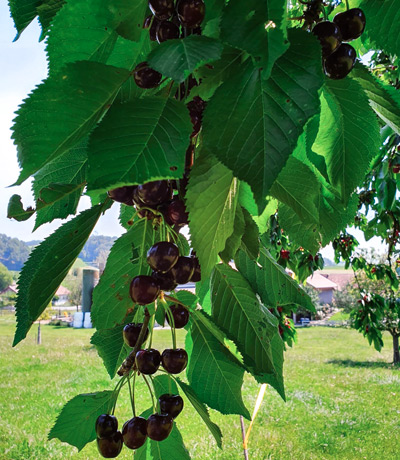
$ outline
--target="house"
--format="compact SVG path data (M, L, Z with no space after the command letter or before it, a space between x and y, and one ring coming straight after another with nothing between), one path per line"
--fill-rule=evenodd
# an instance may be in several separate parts
M70 291L66 288L65 287L60 285L56 292L55 296L59 297L58 298L54 303L54 305L61 305L65 304L68 300L70 293Z
M313 288L317 291L319 296L319 300L321 304L331 304L333 300L333 295L334 291L338 289L338 285L334 282L319 273L315 272L313 275L307 278L306 283L309 286Z
M13 283L13 284L9 286L1 291L0 290L0 295L9 296L15 294L17 294L18 291L16 283Z
M346 285L350 283L354 280L354 272L350 270L345 270L347 271L342 270L344 271L324 271L320 272L321 275L327 278L338 285L338 290L340 291L344 289L345 289Z

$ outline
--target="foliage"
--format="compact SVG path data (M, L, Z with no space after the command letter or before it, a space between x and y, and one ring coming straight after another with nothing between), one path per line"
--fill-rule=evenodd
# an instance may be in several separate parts
M22 340L43 310L83 249L99 218L116 201L123 203L120 219L126 231L112 246L101 280L93 293L93 322L97 329L93 341L111 377L117 372L121 378L106 399L113 401L136 373L135 354L143 344L137 342L131 352L122 344L121 328L132 314L135 322L143 321L141 338L149 324L151 347L154 319L172 318L170 303L177 302L190 313L187 344L189 384L200 401L194 406L204 420L204 404L223 412L250 416L242 397L242 378L247 371L260 383L269 383L284 399L283 354L285 343L292 345L296 337L289 314L300 306L313 310L313 303L299 284L324 264L318 251L353 221L358 199L356 191L372 164L381 167L379 148L382 142L380 130L385 124L398 133L400 102L384 80L373 74L375 66L357 68L345 78L330 80L321 65L321 46L311 30L313 24L343 9L339 2L270 0L262 5L255 1L205 1L206 14L200 30L180 30L182 37L158 45L141 26L149 12L147 0L133 2L96 0L52 3L11 0L10 10L19 34L38 15L46 41L49 75L20 106L12 129L21 171L17 185L34 176L34 207L25 209L18 195L12 196L7 215L20 221L36 214L36 225L73 214L86 187L93 206L66 223L33 250L18 279L16 344ZM131 278L151 274L145 255L154 242L175 242L182 257L189 254L189 243L179 231L188 222L192 255L185 265L196 264L196 295L159 292L156 281L146 309L136 305L138 298ZM93 422L100 409L96 394L78 396L65 406L51 434L80 448L94 439ZM372 0L358 1L368 14L367 29L356 46L359 57L371 50L397 54L397 35L390 26L376 34L382 23L397 15L394 0L387 0L387 10ZM143 459L161 458L176 453L177 459L189 455L177 427L163 444L151 442L137 454ZM396 217L396 181L383 170L390 180L382 187L382 173L374 178L378 201ZM390 264L373 269L360 257L357 264L397 289L398 283ZM163 199L152 201L139 186L157 181L159 194L165 188ZM72 415L87 412L87 425L77 431ZM381 219L368 227L370 232L383 234ZM178 202L183 210L178 219L170 207ZM340 240L341 255L352 254L349 248ZM386 234L391 250L398 234ZM374 309L386 302L374 296ZM100 410L111 411L111 404L103 403ZM214 436L218 430L210 423L206 424ZM157 392L157 384L149 385L151 395ZM383 321L375 314L374 329ZM175 349L176 331L172 326L172 342ZM234 259L238 268L228 265Z
M19 271L28 258L30 251L29 247L27 244L16 238L11 238L4 234L0 234L0 263L6 266L8 270L15 270Z
M0 264L0 292L5 289L10 285L11 285L13 281L13 277L11 272L1 263Z

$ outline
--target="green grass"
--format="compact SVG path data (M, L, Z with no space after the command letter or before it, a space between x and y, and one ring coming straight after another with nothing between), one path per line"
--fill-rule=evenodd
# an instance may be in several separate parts
M342 311L337 311L333 316L328 319L331 321L345 321L349 320L350 316L350 314Z
M273 390L269 389L250 439L250 459L255 460L317 460L332 459L355 460L399 460L398 448L400 441L400 373L388 364L391 358L390 340L387 336L384 351L379 355L356 331L334 328L305 328L299 330L299 343L286 353L285 373L287 402L283 402ZM56 440L47 441L46 436L63 404L76 394L113 388L101 363L89 340L92 330L59 329L49 326L42 326L42 346L35 345L36 325L28 338L14 349L10 347L14 328L13 317L2 315L0 319L0 365L3 373L0 382L0 460L31 460L64 459L87 460L100 458L93 443L86 446L80 454L73 448ZM187 405L177 422L194 460L242 460L240 425L238 416L222 416L212 411L213 420L220 424L224 437L224 450L218 450L211 436L199 418ZM251 413L257 395L258 387L252 378L246 377L244 396ZM130 417L128 401L125 394L116 413L122 422ZM139 409L146 409L151 402L141 381L138 390ZM162 348L170 345L169 331L161 331L156 334L156 346ZM125 449L119 459L133 459L132 453ZM179 334L179 342L183 342L183 335Z

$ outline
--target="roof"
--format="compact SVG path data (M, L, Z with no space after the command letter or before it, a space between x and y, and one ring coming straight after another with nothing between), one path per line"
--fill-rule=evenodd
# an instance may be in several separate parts
M13 284L4 289L5 290L0 291L0 294L3 294L9 292L17 293L18 291L18 289L16 283L13 283Z
M330 290L334 290L338 289L338 285L334 282L318 273L314 273L312 276L308 277L306 281L307 285L308 285L316 289L321 291Z
M62 286L58 286L60 287L58 288L55 295L60 296L65 295L69 295L71 291L66 288Z
M338 285L339 289L340 290L344 289L348 283L350 283L354 278L354 274L351 270L351 272L342 272L334 273L330 272L330 273L321 272L321 275L325 277Z

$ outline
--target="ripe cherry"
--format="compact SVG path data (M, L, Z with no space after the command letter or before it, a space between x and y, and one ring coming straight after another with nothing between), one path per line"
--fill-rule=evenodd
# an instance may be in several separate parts
M341 45L342 39L341 32L339 28L335 23L328 21L322 21L316 25L313 29L313 34L316 35L320 42L322 49L322 54L324 58L328 57L331 54Z
M156 88L160 84L162 77L160 73L148 66L147 62L142 62L135 67L134 74L134 78L135 82L140 88L147 89Z
M114 189L108 191L108 196L115 201L121 203L125 204L129 206L133 206L134 202L133 201L133 196L134 192L137 187L138 186L123 186L125 187L121 187Z
M332 79L342 79L346 77L355 65L356 59L356 52L354 48L350 45L346 43L342 43L337 50L333 53L325 60L324 65L324 69L327 76Z
M191 28L193 29L199 27L204 19L205 13L205 5L203 0L178 0L176 8L179 20L184 27Z
M143 324L141 323L129 323L124 327L123 332L123 337L124 341L128 346L134 348L137 343L141 330ZM144 343L148 337L149 331L147 328L143 342ZM143 344L139 344L139 346L141 345Z
M398 174L400 171L400 164L395 164L394 166L393 164L392 171L394 174Z
M99 453L105 458L116 458L120 453L122 449L123 445L123 440L121 432L117 431L109 437L101 438L97 438L97 445Z
M140 275L135 277L132 281L130 285L130 295L133 301L134 302L140 305L146 305L154 302L157 298L160 292L160 287L157 283L155 279L150 276Z
M184 403L180 395L164 394L159 397L159 401L160 409L161 414L169 415L173 418L175 418L180 414L183 409Z
M147 261L151 268L156 271L162 273L166 273L175 265L178 260L179 256L179 249L174 243L165 241L160 242L156 243L148 250L147 255Z
M155 271L153 271L151 275L156 281L160 286L160 289L164 291L170 291L174 290L177 286L177 284L174 279L171 273L167 272L168 273L159 273Z
M188 215L185 204L182 200L176 199L171 202L168 206L164 214L166 220L169 225L176 225L183 226L188 224Z
M172 195L172 190L169 181L165 180L155 181L146 183L138 186L137 189L136 195L141 201L145 206L155 206L167 201L171 199Z
M97 419L95 425L95 429L97 438L106 438L111 436L118 431L118 422L117 418L113 415L105 414L101 414Z
M156 36L159 43L172 39L177 39L180 35L180 31L178 26L171 22L164 21L159 24L157 30Z
M338 14L334 17L333 22L339 26L342 36L343 41L350 41L356 39L361 36L365 28L366 20L364 12L359 8L353 8Z
M170 18L173 14L174 12L174 0L149 0L149 7L152 12L158 19L162 20L166 20Z
M179 256L178 260L171 270L171 273L176 283L181 284L186 284L191 278L193 274L194 270L194 263L192 258L183 256Z
M171 374L178 374L184 370L187 366L188 358L187 352L183 349L177 348L179 349L165 349L162 354L161 359L162 365L167 372Z
M197 257L191 257L193 258L194 270L192 275L190 281L194 282L198 282L201 281L201 269L199 261Z
M123 427L122 431L123 441L126 446L130 449L137 449L142 446L145 442L147 437L147 420L142 417L134 417L126 422Z
M147 350L139 350L136 354L135 359L136 365L139 371L143 374L147 375L151 375L155 373L158 369L161 361L161 357L159 351L155 349L149 349Z
M147 423L147 434L150 439L157 441L162 441L166 439L172 431L173 425L173 419L170 415L162 414L153 414L148 418Z
M178 329L183 328L188 323L189 319L189 312L186 308L181 305L177 304L174 304L170 306L170 310L172 314L174 321L175 328ZM167 315L166 314L166 318L169 325L172 326L172 324L170 324L169 316Z
M288 260L290 257L290 251L282 249L280 252L280 255L281 259Z

